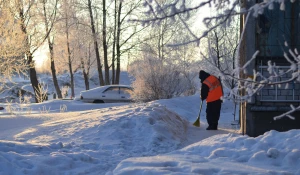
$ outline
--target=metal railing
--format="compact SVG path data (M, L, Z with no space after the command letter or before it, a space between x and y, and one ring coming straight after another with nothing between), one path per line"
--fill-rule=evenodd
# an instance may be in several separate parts
M297 89L296 86L296 82L294 81L290 82L289 84L293 87L289 89L282 89L284 88L279 89L278 85L272 85L276 88L272 89L270 89L270 86L267 86L263 88L262 89L260 92L260 101L263 102L300 102L300 84ZM273 94L264 95L263 92L264 90L269 92L270 90L274 90L275 94L274 95L274 99L264 99L267 97L271 97ZM290 69L290 66L275 66L275 71L279 72L279 70L286 70ZM263 76L264 74L262 73L267 72L268 66L264 66L261 64L258 68L260 71ZM292 95L283 95L278 93L285 91L287 93L285 94L290 94ZM286 96L286 99L279 99L279 97L284 97L282 96ZM278 78L275 79L276 83L277 82L281 80ZM292 77L285 77L287 79ZM290 99L287 99L287 97L290 97ZM298 92L296 95L296 91ZM281 76L280 78L282 78ZM265 70L267 71L264 71Z

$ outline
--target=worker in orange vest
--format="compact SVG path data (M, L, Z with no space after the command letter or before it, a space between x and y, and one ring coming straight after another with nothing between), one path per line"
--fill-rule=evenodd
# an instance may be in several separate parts
M223 96L223 91L222 86L220 80L216 77L202 70L199 73L199 80L200 78L202 84L201 89L201 101L206 100L207 105L206 106L206 117L208 124L208 128L207 126L206 130L217 130L218 128L218 123L220 116L221 107L222 103L221 97Z

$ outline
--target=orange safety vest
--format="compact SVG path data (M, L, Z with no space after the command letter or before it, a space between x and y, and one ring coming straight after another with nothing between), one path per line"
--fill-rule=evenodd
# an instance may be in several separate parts
M212 75L209 76L209 77L205 79L203 83L207 85L209 88L208 97L207 95L206 102L210 102L215 101L220 99L223 95L222 87L220 82L219 79Z

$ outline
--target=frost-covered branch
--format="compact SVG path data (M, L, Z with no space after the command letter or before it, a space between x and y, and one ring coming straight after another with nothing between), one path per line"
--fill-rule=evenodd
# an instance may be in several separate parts
M178 16L185 15L185 20L189 19L190 13L196 11L200 11L206 8L214 8L214 11L222 10L222 13L217 14L207 17L203 18L203 23L207 28L199 37L195 33L191 36L197 36L188 42L180 43L175 44L188 44L192 42L199 43L201 39L207 36L208 33L221 26L230 25L233 17L243 14L251 13L255 18L262 14L266 8L270 9L270 10L274 9L274 3L280 3L280 10L285 11L285 2L289 0L266 0L260 3L256 3L252 6L247 8L247 9L243 7L242 1L238 0L233 1L225 0L208 0L203 2L199 2L195 5L191 6L186 0L178 0L163 4L155 0L144 0L145 13L148 18L146 19L132 19L129 21L135 21L140 22L144 25L152 25L156 24L159 25L163 20L170 19L176 21ZM290 2L294 2L293 0Z
M291 109L291 110L278 116L274 117L274 120L278 120L284 117L287 117L293 120L295 120L295 117L291 116L290 114L291 114L297 110L300 110L300 106L299 105L296 109L293 105L290 105Z
M227 73L219 69L215 66L214 68L223 79L232 79L238 82L240 84L239 85L236 89L232 89L231 92L233 96L237 96L240 99L246 100L263 88L263 87L268 86L287 84L295 81L299 81L300 74L300 71L298 67L294 65L295 63L294 61L287 70L280 70L278 71L279 66L276 66L276 64L269 61L267 66L266 67L268 71L268 76L263 75L262 73L255 70L253 70L253 77L251 78L240 78L239 76L235 76L235 75L239 75L242 71L243 73L247 67L250 63L252 61L256 58L256 57L258 53L257 51L250 60L240 67L233 69L231 73ZM243 89L248 92L245 97L240 96L239 92ZM281 80L280 79L285 76L290 74L292 75L290 78ZM293 53L294 57L298 57L298 52L296 49ZM289 59L288 56L285 58Z
M235 56L231 58L227 56L226 48L219 45L218 41L209 41L208 48L208 55L202 54L203 58L209 63L212 70L224 80L232 81L235 86L230 87L230 93L228 97L236 99L241 102L244 102L250 99L253 95L258 93L263 88L269 86L277 86L279 87L285 84L287 89L290 83L300 82L300 57L297 49L289 49L288 52L284 52L283 57L288 65L281 69L275 62L269 61L266 66L260 66L268 72L262 72L258 71L253 67L253 72L249 71L249 68L259 53L259 51L254 52L252 58L245 63L242 63L240 54L244 36L248 27L248 23L254 18L258 17L263 14L267 10L273 10L279 3L278 10L285 11L287 1L294 3L294 0L265 0L259 3L255 1L251 1L244 0L240 1L214 0L208 0L204 2L198 2L194 5L190 5L184 0L178 0L166 2L163 4L156 0L145 0L144 6L147 8L146 14L149 18L145 19L135 19L134 21L142 22L145 25L161 24L162 20L170 19L173 21L180 21L184 23L185 20L189 18L189 13L193 11L199 11L207 7L213 8L218 12L211 16L204 18L203 23L207 28L200 35L192 33L192 30L188 30L192 37L189 41L185 41L181 43L170 43L174 46L188 44L192 42L199 44L201 39L209 37L210 33L221 28L225 28L231 25L237 15L238 16L243 15L243 27L240 34L237 46L231 45L234 49ZM292 107L292 110L282 115L292 118L290 114L299 108ZM230 67L228 61L238 63L234 66ZM287 41L283 44L288 47ZM210 48L218 45L218 48ZM185 28L190 28L186 24ZM224 63L220 65L220 61ZM185 14L184 18L181 17ZM275 119L281 118L280 116Z
M24 52L23 45L24 36L20 29L19 23L14 20L14 16L11 13L9 8L5 6L4 7L5 3L0 4L1 13L0 24L0 62L1 60L0 69L0 92L7 88L6 83L13 82L13 76L18 75L22 75L20 74L26 75L25 70L26 72L27 66L23 58L22 60Z
M160 22L165 19L170 18L174 19L175 16L183 14L186 14L205 6L211 3L212 0L210 0L200 3L200 4L193 7L187 7L186 1L184 0L178 0L174 2L169 4L161 5L158 1L154 0L145 0L143 6L149 9L145 12L146 16L153 16L147 19L131 19L131 21L134 21L141 22L145 25L149 25L151 23L156 22Z

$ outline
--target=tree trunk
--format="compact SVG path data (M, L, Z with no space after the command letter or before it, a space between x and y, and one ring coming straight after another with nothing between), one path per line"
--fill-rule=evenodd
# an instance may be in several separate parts
M26 37L26 42L25 40L26 48L26 54L25 52L27 59L27 64L29 67L29 72L30 80L32 85L33 91L34 89L35 101L37 103L38 103L43 101L39 101L38 98L40 95L39 89L40 91L40 85L38 81L36 72L35 67L35 63L34 63L32 54L30 50L30 47L28 39L27 28L26 28L23 10L23 8L20 3L19 5L19 9L20 24L21 30Z
M106 0L102 0L103 4L103 18L102 35L103 50L104 54L104 60L105 76L105 84L108 85L110 84L110 82L109 70L108 61L107 47L106 34Z
M89 90L89 78L88 71L87 73L84 66L84 62L82 57L81 59L81 65L83 72L83 76L85 84L85 86L86 88L84 89Z
M117 12L118 14L117 7L117 0L115 0L114 3L115 3L114 16L114 23L113 38L114 38L113 42L112 57L112 84L116 84L116 79L115 64L115 59L116 53L115 55L116 45L116 38L117 22Z
M220 71L220 61L221 57L220 59L221 55L220 57L219 43L219 38L216 31L213 33L215 34L216 42L216 47L217 61L217 66Z
M86 86L87 90L91 89L90 88L89 83L89 79L91 64L91 56L90 47L90 43L89 45L88 56L87 69L85 75L86 73L86 83L87 81Z
M117 28L116 46L117 56L117 63L116 67L117 65L116 72L116 84L119 84L120 80L120 54L121 56L120 51L120 41L121 25L121 15L122 5L122 1L119 1L118 15Z
M91 22L91 26L93 37L94 45L96 56L98 72L100 85L102 86L105 85L104 79L103 78L102 67L100 57L98 45L97 36L95 29L94 21L93 16L92 9L91 0L88 0L88 5L90 17Z
M89 72L85 70L85 65L84 67L85 63L83 59L83 57L81 57L81 67L83 72L83 76L85 84L85 89L88 90L89 90ZM87 54L86 55L87 57Z
M68 58L68 62L70 77L70 79L71 83L70 81L71 87L71 97L73 98L75 97L74 84L74 77L72 67L71 55L69 43L69 42L67 38L67 42ZM67 33L67 37L68 39L68 34Z
M35 65L34 63L32 54L31 54L28 50L26 54L27 56L27 63L30 67L29 70L30 76L30 80L34 91L35 97L36 104L37 103L43 102L43 101L47 99L42 99L38 98L41 97L43 92L40 92L41 88L40 89L40 85L38 81L36 72Z
M66 30L67 44L67 48L68 60L68 64L70 76L71 92L71 96L72 98L75 97L74 84L74 79L72 67L71 53L70 49L69 38L69 29L68 31L69 26L68 22L68 18L66 16Z
M50 55L51 63L51 71L53 80L54 86L56 90L57 95L59 99L62 99L62 94L60 89L59 86L56 74L55 64L54 60L53 51L54 53L53 48L53 42L50 47L50 42L49 44Z
M88 73L84 70L83 71L84 80L86 89L87 90L91 89L89 87L89 77Z
M56 73L54 58L53 41L51 43L50 38L50 37L48 34L47 38L48 44L50 55L50 64L51 70L54 86L56 90L57 95L59 99L62 99L62 94L58 84ZM43 7L44 12L45 26L46 33L47 33L49 29L47 20L47 16L45 4L45 0L43 3L44 6Z

